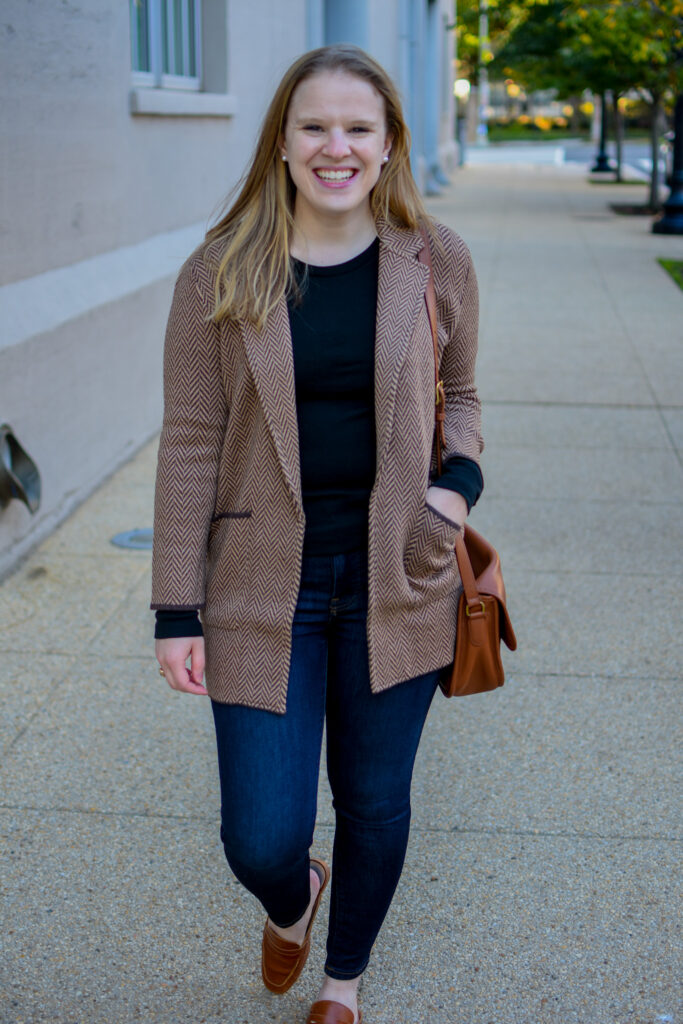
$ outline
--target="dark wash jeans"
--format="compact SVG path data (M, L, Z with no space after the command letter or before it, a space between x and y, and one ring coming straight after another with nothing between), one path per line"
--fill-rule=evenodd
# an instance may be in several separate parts
M373 696L370 690L366 633L367 601L367 555L358 551L338 556L304 556L300 590L293 626L293 641L286 715L240 706L213 703L222 797L221 837L230 867L243 885L259 899L273 923L286 928L303 916L310 900L309 854L314 832L323 723L327 729L327 767L336 819L333 856L326 974L339 980L361 975L391 902L402 871L409 834L411 777L420 736L437 684L438 672L429 673Z

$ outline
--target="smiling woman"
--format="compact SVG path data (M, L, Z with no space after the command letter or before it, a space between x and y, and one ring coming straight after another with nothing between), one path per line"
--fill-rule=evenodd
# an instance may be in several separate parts
M334 46L306 53L286 73L271 103L240 193L180 272L169 320L165 354L165 412L157 473L152 607L157 610L156 657L171 688L210 696L216 733L221 792L221 836L230 868L267 912L261 947L262 981L272 992L284 993L296 982L309 954L311 929L330 876L332 891L324 978L307 1024L358 1024L358 987L401 875L409 835L411 778L416 751L441 670L451 662L460 582L453 546L470 508L482 492L480 408L474 384L478 307L476 278L467 246L451 230L428 219L410 172L408 134L395 88L379 64L355 46ZM425 302L428 273L419 258L426 238L431 249L439 318L440 370L446 396L444 467L439 476L433 456L434 352ZM336 820L332 868L312 855L323 726L327 729L327 764Z
M362 252L376 234L369 197L379 178L383 163L388 161L392 140L386 122L383 98L372 84L340 70L319 73L301 82L292 97L281 147L282 157L289 165L289 172L296 191L294 214L295 230L290 253L298 258L321 265L340 262Z
M229 198L225 214L209 232L206 240L220 242L218 270L214 277L216 320L229 316L245 317L261 328L282 297L297 287L291 264L292 247L297 248L295 219L298 191L287 158L287 132L291 130L292 109L312 84L316 99L324 99L316 85L319 78L354 85L353 102L337 92L333 101L336 106L343 105L353 121L343 127L362 137L369 132L378 138L384 130L382 170L369 190L367 211L373 221L383 220L413 229L429 222L410 169L410 141L397 90L381 66L357 47L338 45L308 52L296 61L285 74L268 108L241 191L234 202ZM302 112L304 119L298 130L309 128L314 135L325 131L321 118L326 111L309 109ZM345 227L338 217L334 235L347 235L340 242L340 258L352 232L351 222L364 216L359 210ZM327 157L335 171L341 161ZM368 98L373 122L369 124Z

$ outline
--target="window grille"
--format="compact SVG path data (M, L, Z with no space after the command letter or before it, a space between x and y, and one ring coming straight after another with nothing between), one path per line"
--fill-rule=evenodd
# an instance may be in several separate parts
M129 0L131 28L131 59L134 84L165 88L199 90L201 77L201 59L200 0Z

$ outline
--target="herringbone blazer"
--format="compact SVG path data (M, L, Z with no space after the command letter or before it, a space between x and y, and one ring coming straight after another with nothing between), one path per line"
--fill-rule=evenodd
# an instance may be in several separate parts
M212 699L285 713L292 625L298 593L305 523L302 501L292 346L286 300L282 299L261 331L247 321L212 322L216 256L205 243L185 263L177 281L167 329L164 364L165 411L159 450L155 505L152 609L200 609L206 639L206 683ZM460 582L453 546L457 529L424 503L433 459L434 391L433 347L425 301L428 270L417 258L422 245L420 234L379 223L380 247L375 361L376 477L369 504L369 610L367 628L371 688L375 693L451 662ZM432 245L442 374L446 396L446 457L459 453L477 461L483 447L480 432L480 407L474 384L478 318L477 282L468 248L456 233L438 224L442 248Z

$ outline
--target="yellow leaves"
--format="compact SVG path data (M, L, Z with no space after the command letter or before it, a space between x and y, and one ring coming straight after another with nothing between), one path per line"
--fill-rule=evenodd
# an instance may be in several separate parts
M585 101L580 104L579 109L583 114L587 116L591 116L594 112L595 108L593 103L589 101Z

